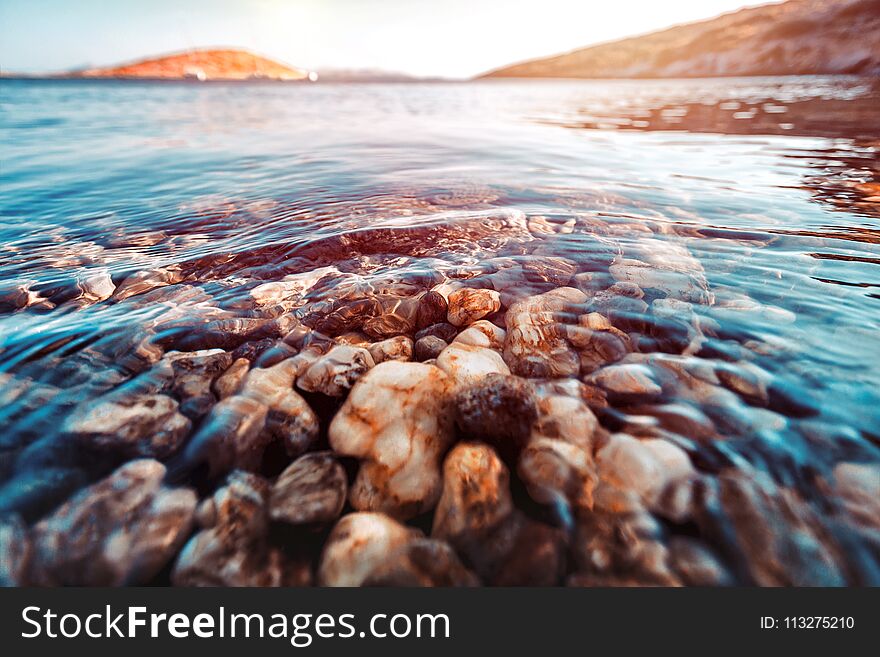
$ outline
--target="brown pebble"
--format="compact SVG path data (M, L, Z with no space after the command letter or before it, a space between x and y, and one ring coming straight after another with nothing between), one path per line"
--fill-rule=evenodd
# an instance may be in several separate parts
M332 452L327 451L307 454L296 460L282 472L272 489L269 502L269 512L272 520L285 522L293 525L330 522L338 518L345 503L347 492L347 480L345 471Z
M422 362L437 358L440 354L449 344L439 337L429 335L422 338L417 341L414 348L415 360Z

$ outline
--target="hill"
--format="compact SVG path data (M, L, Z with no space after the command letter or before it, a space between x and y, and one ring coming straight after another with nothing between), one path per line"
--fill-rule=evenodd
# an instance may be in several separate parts
M714 76L789 75L851 73L880 75L880 0L790 0L783 3L747 8L708 20L678 26L652 33L576 50L562 55L529 61L497 69L479 77L617 78L709 77Z
M73 72L63 77L100 78L188 79L207 80L238 80L257 79L280 80L300 80L308 78L309 71L291 67L244 50L236 49L206 49L189 51L140 60L122 65L109 67L91 68Z

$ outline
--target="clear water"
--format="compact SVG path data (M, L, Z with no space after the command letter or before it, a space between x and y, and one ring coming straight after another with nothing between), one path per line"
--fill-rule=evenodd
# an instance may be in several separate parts
M201 84L7 80L0 83L0 292L0 368L7 388L0 414L0 508L34 520L103 471L59 450L59 426L72 410L140 373L117 358L146 334L162 334L169 318L249 317L242 302L256 284L328 265L371 281L433 282L439 277L479 278L497 269L499 257L561 256L575 262L580 273L593 272L597 292L613 282L607 274L612 257L642 258L676 244L697 260L712 300L692 306L707 334L690 358L757 366L770 382L769 398L758 405L744 398L735 411L742 422L721 422L730 409L697 408L715 419L723 434L708 442L678 436L696 463L709 472L725 463L749 462L785 485L805 489L841 461L877 463L880 459L880 98L876 84L859 78L424 84ZM157 268L172 268L181 280L160 293L88 301L82 282L111 279L116 286L132 274ZM642 351L682 352L660 322L643 332ZM32 493L34 472L51 468L74 471ZM310 293L313 302L334 298L333 281L327 278ZM625 422L629 409L617 408L602 423ZM536 279L535 293L554 286Z

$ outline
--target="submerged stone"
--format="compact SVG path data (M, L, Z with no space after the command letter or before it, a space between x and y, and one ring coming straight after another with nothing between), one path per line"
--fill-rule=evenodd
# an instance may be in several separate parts
M382 511L399 518L408 518L434 507L440 493L440 460L453 438L452 394L453 382L441 369L429 364L388 361L375 367L358 381L330 425L328 435L331 447L340 454L357 458L362 462L350 494L350 502L357 510Z
M419 537L419 532L401 524L384 514L372 512L350 513L340 519L329 536L324 546L318 571L318 583L322 586L360 586L375 572L379 571L390 557L410 542Z
M342 466L331 452L313 452L305 455L297 459L282 472L272 487L269 502L270 519L296 525L333 522L340 515L346 500L348 487L346 473Z
M448 301L448 311L447 318L450 323L456 326L466 326L478 320L499 310L501 306L500 296L497 291L485 289L461 288L449 294Z
M177 451L190 431L192 422L180 412L178 402L166 395L137 395L111 394L93 401L82 402L74 413L65 420L61 430L76 437L81 443L97 449L118 451L129 456L142 456L164 458Z
M297 379L297 386L303 390L310 392L318 392L331 397L338 397L346 394L361 376L374 366L374 360L369 351L363 348L340 345L332 348L327 354L320 357L305 370Z
M198 515L202 529L183 547L171 574L172 583L179 586L295 586L310 584L311 576L307 561L289 558L282 550L268 542L268 507L269 485L264 479L249 473L233 472L225 484L200 506Z
M105 479L81 491L53 513L35 526L32 533L33 554L30 570L30 581L37 585L112 586L142 584L148 581L174 556L189 533L197 501L194 492L185 488L169 488L164 485L165 467L157 461L145 459L129 462Z

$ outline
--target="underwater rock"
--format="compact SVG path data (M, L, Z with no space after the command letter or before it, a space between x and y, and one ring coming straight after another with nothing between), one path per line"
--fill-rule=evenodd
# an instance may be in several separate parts
M686 270L678 271L665 264L632 259L620 259L608 268L611 273L617 281L633 283L643 289L655 289L672 298L699 304L709 304L713 296L708 291L707 283L701 273L690 273ZM701 272L701 268L690 271Z
M527 279L531 281L546 282L550 283L557 287L563 287L568 285L577 270L577 264L573 261L566 258L551 256L532 255L522 261L522 267Z
M215 379L212 385L212 390L219 401L235 394L240 390L244 380L250 368L250 361L246 358L237 358L220 376Z
M419 298L419 303L416 318L415 327L419 331L435 324L443 322L447 319L448 305L446 298L438 292L434 291L428 291Z
M266 405L255 399L248 396L234 395L217 403L188 444L183 454L183 461L188 466L193 467L206 462L211 476L237 468L252 470L259 468L265 448L272 439L263 432L269 409Z
M31 545L26 526L17 515L0 519L0 561L0 587L11 587L24 586L31 553Z
M504 454L508 450L516 454L525 443L530 434L532 425L538 416L533 388L527 380L510 375L496 374L489 374L477 382L460 389L455 396L456 422L463 435L489 442Z
M574 558L576 574L569 579L569 585L590 586L626 585L631 586L680 586L681 581L671 567L669 551L664 541L663 530L659 523L646 511L640 509L630 512L622 513L597 510L580 512L577 516L571 550Z
M377 295L374 300L378 304L376 315L363 322L363 330L367 335L375 339L382 339L402 335L409 335L415 332L418 314L421 304L417 298L407 297L402 298L392 295Z
M444 480L443 493L437 506L431 535L449 542L487 585L529 585L546 586L556 584L564 569L565 555L563 536L560 531L526 518L514 508L509 488L509 472L490 446L480 444L459 443L449 454L444 464Z
M321 267L303 273L288 275L281 280L260 284L250 290L250 296L258 306L268 307L279 306L287 310L293 308L302 299L303 295L316 285L324 276L339 274L338 268L333 267Z
M397 336L380 342L369 344L367 348L376 365L387 360L393 360L408 361L412 360L414 348L413 340L406 336Z
M67 466L51 466L27 468L6 480L0 489L0 516L5 516L11 513L19 515L26 522L32 522L49 512L88 482L88 475L82 468Z
M318 584L322 586L360 586L375 572L380 571L389 558L410 542L420 537L420 532L403 525L384 514L372 512L357 512L344 515L334 527L324 546L318 571Z
M506 334L505 330L486 320L478 320L469 326L455 337L452 342L466 344L477 347L489 348L501 352L503 349L506 338Z
M375 365L374 360L369 351L362 348L343 345L338 345L316 360L297 378L297 386L308 392L316 392L333 397L340 397L347 393L358 379Z
M328 523L338 518L344 506L348 490L347 476L344 469L332 452L313 452L300 457L284 470L273 485L269 501L269 515L272 520L296 525L316 523Z
M499 310L501 306L500 296L497 291L485 289L461 288L449 294L448 301L447 321L455 326L466 326L478 320Z
M721 363L715 370L719 381L727 388L738 394L751 403L766 406L769 402L768 385L770 381L770 375L751 363L743 363L735 364Z
M642 398L648 399L655 398L662 394L662 388L655 381L649 368L640 364L622 364L604 367L591 375L587 382L603 389L611 396L616 399L632 401Z
M663 440L642 441L625 434L618 433L610 436L605 445L595 453L601 483L595 494L595 502L599 507L612 511L630 511L641 506L653 504L668 485L677 479L688 477L693 471L687 455L679 448Z
M363 581L363 586L434 587L472 587L480 585L478 578L462 564L454 550L446 543L439 540L419 537L406 542L373 570Z
M79 492L51 515L35 525L32 531L33 554L30 569L30 582L40 585L114 586L145 583L158 572L176 553L189 533L197 501L194 492L185 488L169 488L162 484L166 468L156 460L142 459L127 463L105 479Z
M19 284L21 285L11 285L7 287L0 288L0 312L9 313L28 307L31 302L31 293L27 285Z
M516 302L508 311L506 317L507 332L504 350L504 359L513 373L522 376L538 378L570 377L576 376L580 368L579 357L565 338L565 326L558 321L557 314L585 302L587 297L580 291L574 288L560 288Z
M273 340L273 345L259 356L266 358L265 352L273 348L283 350L287 346L277 341L289 333L296 320L290 316L283 316L278 318L244 318L240 317L211 321L174 343L177 348L184 351L212 348L233 349L250 342L259 342L263 340Z
M191 421L179 412L178 402L166 395L129 395L116 393L91 401L82 402L64 422L62 431L73 436L84 445L101 450L114 450L132 456L164 458L175 452L181 445L191 429Z
M606 317L595 312L579 316L577 325L566 325L565 334L572 346L577 349L581 374L587 374L608 364L616 362L625 357L632 349L631 338L625 333L612 325Z
M122 301L130 297L143 294L157 288L179 283L183 278L177 266L167 268L158 268L141 271L131 275L124 279L116 289L111 298L117 301Z
M383 511L397 518L408 518L434 507L440 493L440 460L453 438L452 390L453 382L441 369L429 364L387 361L373 368L357 382L343 405L331 423L328 436L331 446L337 453L361 459L361 465L350 493L351 504L358 510Z
M106 268L90 272L77 277L76 285L79 293L73 303L80 307L86 307L105 300L111 297L116 289L109 272Z
M839 550L816 512L791 490L777 487L766 473L728 468L719 475L705 491L695 515L695 521L703 536L715 539L728 552L725 556L734 561L748 582L762 586L843 586L846 581L839 565Z
M267 537L269 524L268 509L269 483L255 475L238 471L230 474L225 485L221 487L199 507L198 518L202 528L183 548L171 574L173 584L180 586L291 586L308 585L311 581L310 568L305 560L291 558L278 548L269 544Z
M453 341L437 358L436 365L445 372L459 385L467 385L478 381L491 374L510 374L507 364L498 352L488 348L478 347Z
M305 400L293 388L293 382L310 361L297 356L268 368L256 368L249 371L238 394L225 398L216 404L188 444L183 455L183 467L193 467L202 463L208 463L210 474L214 475L236 469L253 471L259 468L265 448L271 443L277 441L282 444L289 456L296 457L308 450L318 437L319 420Z
M429 335L419 339L415 344L414 350L415 360L422 362L437 358L449 344L439 337Z
M588 508L592 507L594 490L598 479L591 453L580 446L565 441L537 435L532 437L520 455L516 471L525 484L530 496L538 503L556 507L556 512L562 515L561 520L566 521L571 506Z
M512 514L514 509L509 487L509 472L492 448L486 445L474 443L458 443L447 456L443 468L443 491L436 508L431 536L449 541L454 546L474 540L486 534Z
M413 338L417 341L427 336L437 337L448 343L452 341L459 333L459 329L451 324L444 322L440 322L429 326L417 332Z
M350 331L339 335L335 339L335 343L339 345L346 345L356 347L368 348L372 343L369 337L364 334L357 331Z
M275 341L256 356L254 362L254 366L258 368L268 368L297 355L297 350L291 346L282 341Z
M842 501L844 506L852 517L859 523L869 528L880 529L880 465L869 463L861 463L843 462L837 464L833 470L833 479L834 491Z
M164 359L170 363L172 373L171 392L180 401L182 413L195 420L204 415L216 401L212 388L212 382L232 364L232 356L221 350L209 350L198 352L168 352Z
M699 540L688 537L678 536L673 536L668 543L668 561L670 566L686 586L732 586L735 582L734 577L720 559L709 547Z

